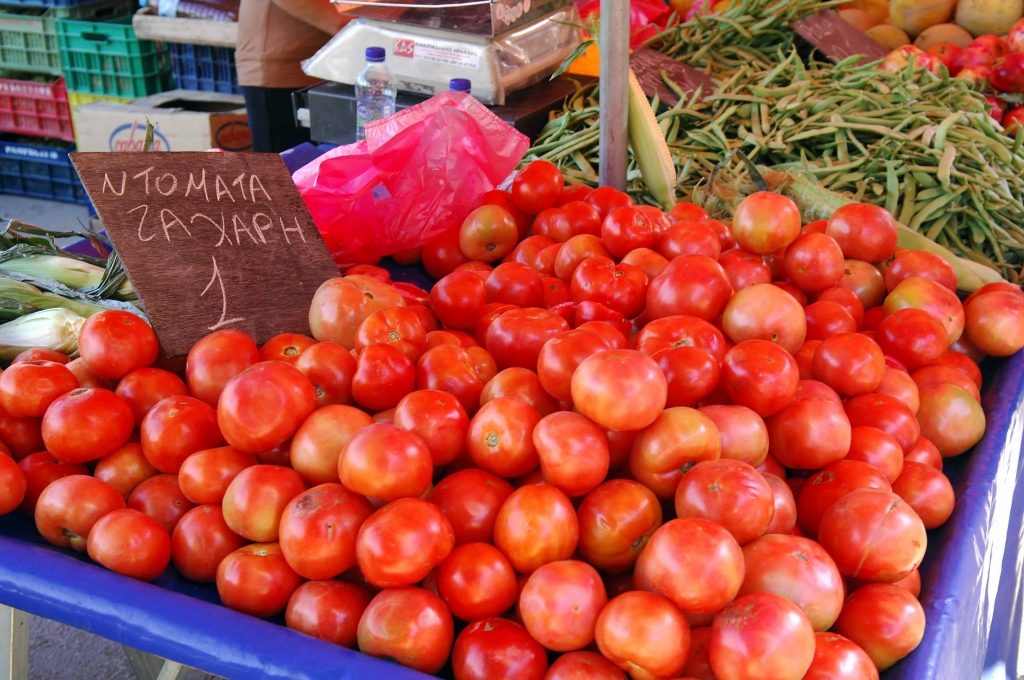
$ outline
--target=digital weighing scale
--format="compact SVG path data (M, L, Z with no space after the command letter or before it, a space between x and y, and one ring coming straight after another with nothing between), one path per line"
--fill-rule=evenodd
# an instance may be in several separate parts
M394 2L336 3L342 11L357 17L303 65L304 72L315 78L352 85L365 64L365 47L380 46L386 50L386 63L401 92L428 96L448 90L450 78L466 78L472 82L472 95L485 104L503 105L510 94L543 80L555 70L580 42L579 19L575 7L566 0L469 0L462 2L442 0L417 0L415 4Z

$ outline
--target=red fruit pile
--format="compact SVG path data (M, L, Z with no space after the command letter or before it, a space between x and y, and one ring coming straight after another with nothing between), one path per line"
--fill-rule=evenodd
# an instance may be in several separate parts
M422 263L439 280L428 293L363 264L319 287L309 311L311 337L285 333L260 347L238 330L215 331L191 348L184 378L153 367L157 341L149 327L119 312L98 313L82 327L81 358L67 365L35 353L0 373L0 496L0 512L33 512L41 535L125 575L153 579L172 561L185 578L215 583L225 605L265 618L282 612L296 630L433 673L448 663L458 680L651 677L872 679L917 647L925 625L918 572L929 530L947 521L956 503L942 460L969 450L985 433L977 359L1012 354L1024 346L1024 293L1009 284L991 284L961 303L951 267L935 255L896 248L896 224L884 210L862 203L841 208L829 220L803 225L795 205L784 196L761 192L742 201L730 226L685 202L666 214L613 190L566 187L550 163L527 165L509 193L491 192L458 230L422 247Z

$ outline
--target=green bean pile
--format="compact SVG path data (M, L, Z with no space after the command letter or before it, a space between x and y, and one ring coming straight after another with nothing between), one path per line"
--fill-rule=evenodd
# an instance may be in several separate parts
M1012 280L1020 280L1024 252L1024 133L1011 140L989 116L987 101L964 81L910 70L894 74L879 71L875 65L837 64L805 64L796 51L778 55L772 67L754 63L735 68L708 99L683 98L672 108L655 102L657 117L677 166L679 195L690 196L720 164L725 164L723 176L737 175L741 162L734 152L740 151L760 166L811 172L825 188L888 208L904 224L960 254L997 269ZM546 158L558 164L571 181L595 185L598 152L596 90L585 88L567 102L566 110L549 123L528 156ZM652 202L632 160L627 175L629 192L643 202Z

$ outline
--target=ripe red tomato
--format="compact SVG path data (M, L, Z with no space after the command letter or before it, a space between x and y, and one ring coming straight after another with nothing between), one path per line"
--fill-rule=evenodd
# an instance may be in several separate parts
M426 342L426 331L417 313L408 307L390 307L375 311L364 319L357 330L354 343L355 349L359 351L376 344L387 344L397 349L414 363L424 351Z
M44 444L41 432L41 418L17 417L9 415L0 407L0 443L4 444L15 459L19 460L32 453L44 449Z
M777 343L792 354L796 353L806 338L807 325L804 311L793 297L772 284L756 284L738 291L727 304L722 317L722 325L726 334L732 341L737 343L752 339L766 340Z
M583 495L590 492L603 482L608 473L610 458L607 437L599 427L583 415L566 411L559 411L546 416L536 423L531 437L539 460L544 480L558 488L571 497Z
M250 366L260 361L259 350L252 338L244 332L231 329L226 329L213 332L197 342L188 353L186 368L186 379L190 393L194 396L216 407L219 396L229 380Z
M823 233L808 233L800 236L789 245L784 255L783 268L787 277L802 290L808 292L817 292L838 284L842 277L845 257L842 250L834 238Z
M195 452L186 459L178 471L178 483L184 496L196 504L220 504L230 483L243 469L257 464L257 458L251 454L243 453L232 447L228 446Z
M626 680L625 673L599 653L587 651L576 651L561 655L549 668L543 680Z
M720 434L721 446L721 458L744 462L754 466L761 465L768 453L769 445L767 428L762 418L748 407L733 405L710 405L698 409L713 422Z
M762 256L754 254L737 247L723 252L719 259L719 263L724 270L734 290L741 290L752 285L770 283L772 279L772 272Z
M524 239L529 232L532 222L532 216L516 208L513 202L511 193L503 190L493 190L483 194L479 199L477 207L489 204L499 206L509 211L513 216L516 221L519 231L520 237Z
M533 406L542 417L558 410L558 402L545 391L537 374L528 369L519 367L510 367L499 372L486 383L480 397L480 406L500 397L510 397L517 398Z
M836 240L846 258L875 262L881 262L891 257L895 251L898 235L896 222L885 209L866 203L857 203L843 206L836 210L828 222L826 234Z
M146 367L156 361L159 351L159 343L153 329L137 315L122 310L105 310L88 317L79 332L78 345L79 354L91 371L100 377L109 380L119 380L135 369Z
M876 427L894 436L906 452L914 446L922 432L921 427L914 413L902 402L890 396L877 393L870 393L855 397L846 402L845 409L852 426L865 425Z
M25 483L24 495L20 507L21 511L29 515L33 514L39 497L48 486L56 480L71 475L87 475L88 471L84 465L59 463L48 451L40 451L22 458L17 464L24 477ZM13 493L10 498L19 495L16 488L19 487L17 474L12 472L6 475L15 479L15 484L12 488Z
M806 316L807 332L807 340L823 340L836 335L855 332L857 328L855 320L843 306L833 301L821 300L805 307L804 312Z
M908 404L916 414L920 409L920 390L934 386L946 384L958 386L972 396L975 400L980 402L981 397L980 390L967 374L960 370L951 366L942 364L935 364L918 369L908 376L915 390L913 404Z
M59 397L79 387L79 382L75 375L62 364L48 361L33 361L14 364L0 374L0 407L9 415L15 417L42 417L50 404Z
M757 592L771 593L786 599L802 609L815 631L826 631L833 625L843 606L845 589L842 578L833 560L818 543L804 537L779 535L764 535L743 548L746 575L739 593L740 597Z
M418 390L409 394L400 401L395 410L394 421L395 426L419 436L430 451L433 465L442 466L454 461L464 449L469 424L469 420L465 410L456 398L450 394L436 390Z
M363 348L356 361L356 369L352 381L352 396L358 404L371 411L381 411L395 407L402 398L414 389L416 377L414 363L410 358L394 345L387 343L379 343Z
M543 304L545 290L539 271L523 264L515 262L506 262L496 266L485 278L485 289L487 302L509 304L521 307L538 307Z
M655 358L666 379L667 385L666 407L685 406L694 406L713 392L718 385L720 374L719 364L711 354L705 350L695 347L679 347L658 352Z
M225 521L234 532L250 540L263 543L277 541L281 516L288 503L306 488L297 472L285 467L261 464L243 468L232 480L225 491L222 506Z
M514 397L499 397L484 404L470 422L466 442L466 448L473 463L485 470L502 477L517 477L529 473L539 465L539 459L531 434L541 418L536 409L525 401Z
M545 209L553 207L557 202L564 186L564 178L559 168L549 161L543 160L534 160L529 163L518 172L513 182L511 192L513 205L520 210L529 214L536 215Z
M568 323L556 313L540 308L510 309L493 320L486 331L485 346L499 368L515 366L536 370L539 353L544 343L558 333L569 329Z
M111 485L126 499L140 482L157 474L158 470L150 464L142 453L142 447L134 441L130 441L112 454L108 454L97 461L92 473L94 477Z
M424 441L416 434L385 423L374 423L363 428L352 437L341 452L338 461L338 475L345 487L359 494L385 501L392 501L400 498L421 496L429 487L433 471L433 464L430 451Z
M712 669L718 677L749 678L761 677L776 680L801 680L810 666L814 656L815 644L814 631L805 613L792 602L771 593L762 592L741 596L714 617L710 645L710 658Z
M579 537L579 526L575 511L568 497L554 486L547 484L528 484L517 489L505 500L496 517L494 528L494 543L509 559L514 568L521 574L529 574L544 564L570 558L576 548Z
M217 413L211 406L196 398L185 396L171 396L165 398L152 407L143 420L140 429L140 440L143 452L151 466L164 473L176 474L186 458L194 452L215 447L223 443L217 420Z
M944 458L956 456L970 449L981 440L985 430L985 414L977 400L963 388L952 384L938 384L920 388L920 407L917 417L920 424L920 433L934 443Z
M533 638L552 651L565 652L584 648L594 641L595 627L598 616L607 603L607 598L604 585L598 572L587 563L575 560L565 560L542 565L530 575L522 589L519 599L519 613L527 630Z
M938 360L946 351L949 343L945 327L934 316L920 309L907 308L896 311L883 318L877 329L875 337L880 347L885 353L898 361L911 371L931 364Z
M656 530L637 559L635 575L638 584L644 584L644 589L659 593L667 597L685 613L715 613L734 599L744 579L743 553L735 538L722 526L710 520L699 518L683 518L669 521Z
M917 277L932 279L952 291L956 292L956 277L951 266L942 258L935 254L920 250L907 250L903 252L898 252L893 260L889 263L884 272L884 279L887 291L892 291L899 283L908 278Z
M772 491L774 509L772 519L764 534L792 534L796 526L797 518L797 510L794 495L788 484L782 478L770 473L763 473Z
M653 250L646 248L638 248L631 251L621 259L621 263L630 265L638 268L643 271L649 281L659 274L667 267L669 260Z
M727 530L742 547L763 534L771 521L774 509L772 490L763 476L747 463L729 460L710 460L696 463L682 478L675 493L675 506L677 518L697 517L712 520Z
M158 402L166 397L184 395L188 395L188 389L183 381L175 374L165 370L156 368L141 368L133 371L119 381L115 393L127 403L135 416L136 424L140 424L148 411Z
M91 371L86 365L81 357L70 361L66 364L66 366L76 377L81 387L99 387L107 389L112 389L116 386L114 381L105 379L100 377Z
M425 352L418 362L416 372L416 388L438 390L448 392L457 398L468 413L473 413L477 410L484 381L477 372L472 358L466 349L453 345L440 345Z
M924 612L913 594L895 585L877 583L864 586L851 593L835 626L836 632L846 637L865 651L879 670L886 670L917 648L923 638L925 623Z
M350 351L339 345L328 342L319 342L303 351L295 362L295 367L304 374L314 388L317 406L326 406L332 404L352 404L352 382L356 369L356 361Z
M846 459L865 462L879 469L891 483L898 477L903 467L904 452L898 441L893 436L874 427L864 426L852 427L850 449Z
M1024 296L1017 293L993 291L979 296L969 302L965 309L966 335L976 347L986 354L992 356L1011 356L1024 346Z
M355 547L358 530L373 511L369 501L336 483L329 483L314 487L299 494L288 503L281 517L279 530L281 550L290 567L303 578L316 580L333 578L356 565Z
M127 508L120 508L107 513L94 524L89 532L86 546L89 557L109 569L120 574L145 581L153 581L164 572L170 560L171 544L169 535L156 521L141 512Z
M27 489L27 483L25 474L14 459L4 453L0 453L0 515L7 514L18 508L24 501Z
M349 349L354 347L356 333L363 320L375 311L405 304L401 295L391 284L363 275L330 278L318 288L310 305L309 322L313 337L320 341L330 341Z
M414 498L401 498L380 508L364 521L356 539L356 561L366 581L380 588L395 588L414 584L424 579L431 570L445 560L454 546L454 534L451 524L436 505Z
M956 502L953 488L947 477L940 471L928 465L908 460L904 462L902 471L892 484L893 492L900 496L918 515L927 529L934 529L944 524L952 514Z
M100 388L79 388L60 396L51 403L43 417L41 426L42 438L47 450L62 463L80 463L95 460L113 452L127 442L134 428L134 417L128 405L111 391Z
M741 201L733 213L732 233L740 247L750 252L763 255L776 252L786 247L799 236L801 227L801 216L798 208L792 200L780 194L762 191L751 194Z
M636 430L649 426L664 409L667 397L667 383L664 375L654 360L637 350L605 350L593 354L581 362L574 373L571 382L571 392L574 403L579 411L602 427L620 430Z
M354 407L335 404L317 409L302 423L291 441L289 462L308 484L319 484L338 481L338 460L343 449L356 434L373 423L371 416Z
M884 377L885 369L885 360L883 352L875 341L860 333L844 333L825 339L815 352L812 361L812 370L815 378L825 383L844 396L854 396L874 392Z
M278 360L294 365L301 354L310 347L316 344L316 340L306 335L295 333L281 333L269 339L260 349L260 361Z
M708 351L718 363L724 358L727 347L727 341L720 330L703 319L691 316L673 315L650 321L635 337L635 348L651 356L663 351L680 347L695 347Z
M643 247L650 248L654 247L663 230L662 224L641 207L615 207L604 216L601 225L601 238L605 246L614 258L621 258L634 249Z
M672 677L679 673L686 662L690 644L690 629L682 613L666 598L651 592L634 591L622 594L612 599L602 611L597 621L595 630L597 646L603 655L635 677Z
M632 477L652 490L659 499L668 500L673 498L680 479L697 462L720 458L722 440L712 420L697 410L687 407L675 407L666 409L657 416L654 422L637 435L632 445L629 461L629 469Z
M826 399L802 398L793 401L782 410L767 420L771 454L783 465L789 468L813 470L845 458L851 443L851 426L841 404Z
M721 373L721 385L732 403L748 407L764 418L783 409L794 399L799 381L799 370L793 357L781 345L765 340L754 339L741 342L729 350L724 357Z
M920 402L918 386L911 376L904 371L888 366L887 365L882 381L877 388L877 392L894 398L906 405L915 415L919 411Z
M858 489L839 499L822 515L818 540L833 558L842 574L867 581L892 582L902 579L919 566L925 552L927 540L924 525L913 509L895 494L881 489Z
M841 635L828 632L815 633L815 656L803 680L878 680L879 676L878 670L869 656L857 645Z
M257 363L235 376L225 386L217 405L218 425L228 443L243 452L260 453L277 447L290 438L316 406L316 394L311 384L299 370L281 362L270 361Z
M638 482L624 479L615 479L604 483L592 491L584 498L577 511L580 530L579 545L580 553L589 563L606 572L617 573L629 570L653 533L661 525L662 511L657 498L651 491Z
M467 543L454 548L447 558L438 567L435 578L437 591L456 618L471 622L501 615L510 609L516 600L518 587L515 573L507 558L495 546L485 543Z
M588 356L604 349L611 349L606 340L596 333L582 329L560 332L545 342L538 356L537 371L540 383L549 394L560 401L570 401L572 397L571 392L571 378L577 367Z
M647 289L646 314L652 320L676 314L694 316L712 322L718 319L733 294L733 287L721 265L709 257L698 255L687 255L674 258L665 269L651 281Z
M57 479L48 485L39 496L34 511L36 527L40 534L53 545L82 552L86 549L86 540L91 529L106 514L125 507L125 500L116 489L101 481L87 475L76 474Z
M185 513L196 506L179 489L177 475L159 474L150 477L139 484L133 491L127 500L127 507L140 511L154 519L170 534Z
M627 264L615 264L610 258L602 256L592 256L580 263L572 275L571 286L572 297L575 302L592 301L599 302L629 319L636 316L644 309L647 285L647 277L640 269Z
M923 310L936 318L945 327L950 344L955 342L963 332L965 324L965 316L963 307L955 293L932 280L918 277L912 277L902 281L885 297L884 306L886 315L890 315L899 310L910 308Z
M304 583L295 590L288 601L285 618L288 627L311 636L342 646L352 648L356 646L359 621L371 599L366 589L358 585L338 580L312 581Z
M261 618L268 618L283 611L292 595L302 582L301 578L289 567L277 543L254 543L245 546L227 555L218 566L216 577L217 591L223 603L230 608Z
M467 271L455 271L440 279L430 290L430 306L445 327L463 329L468 329L474 326L487 299L487 295L484 278L473 272Z
M717 260L721 254L722 246L716 231L710 224L711 220L704 218L696 219L692 218L678 221L671 227L661 234L655 246L656 251L670 260L675 257L682 255L704 255Z
M452 652L452 668L456 680L546 680L547 658L544 648L520 625L507 619L489 618L472 623L460 633Z
M941 455L936 446L929 440L925 437L920 437L912 449L904 452L904 462L912 461L921 463L929 466L941 471L943 468L943 460Z
M847 289L854 293L865 309L869 309L882 303L886 293L883 275L875 265L865 261L853 259L847 259L844 266L844 274L839 286Z
M231 531L224 520L220 507L216 505L201 505L191 509L177 522L171 537L171 555L174 566L185 578L201 583L215 583L218 566L225 557L246 544L246 540Z
M456 545L475 542L491 542L494 526L498 511L513 490L512 486L503 479L479 469L465 469L449 475L436 484L429 494L427 499L441 510L453 527Z
M869 488L891 491L891 485L881 471L869 464L859 461L842 460L831 464L809 477L796 495L799 525L802 531L812 537L817 536L822 516L839 500L856 489Z
M603 186L596 189L583 200L596 209L602 219L612 210L619 207L627 207L633 205L633 200L626 193L607 186Z
M17 363L33 361L49 361L67 365L71 359L67 355L57 351L46 348L31 348L23 351L16 356L11 361L12 365Z

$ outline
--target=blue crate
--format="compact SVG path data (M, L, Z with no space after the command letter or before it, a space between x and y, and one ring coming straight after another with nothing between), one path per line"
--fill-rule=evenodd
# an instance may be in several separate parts
M181 89L204 91L232 94L240 94L235 65L235 51L230 48L188 44L168 43L171 54L174 83L176 88Z
M14 194L87 205L89 200L76 172L68 157L68 153L75 150L73 145L51 145L28 143L0 137L0 193Z
M76 8L93 2L96 0L2 0L0 4L10 7L54 8Z

